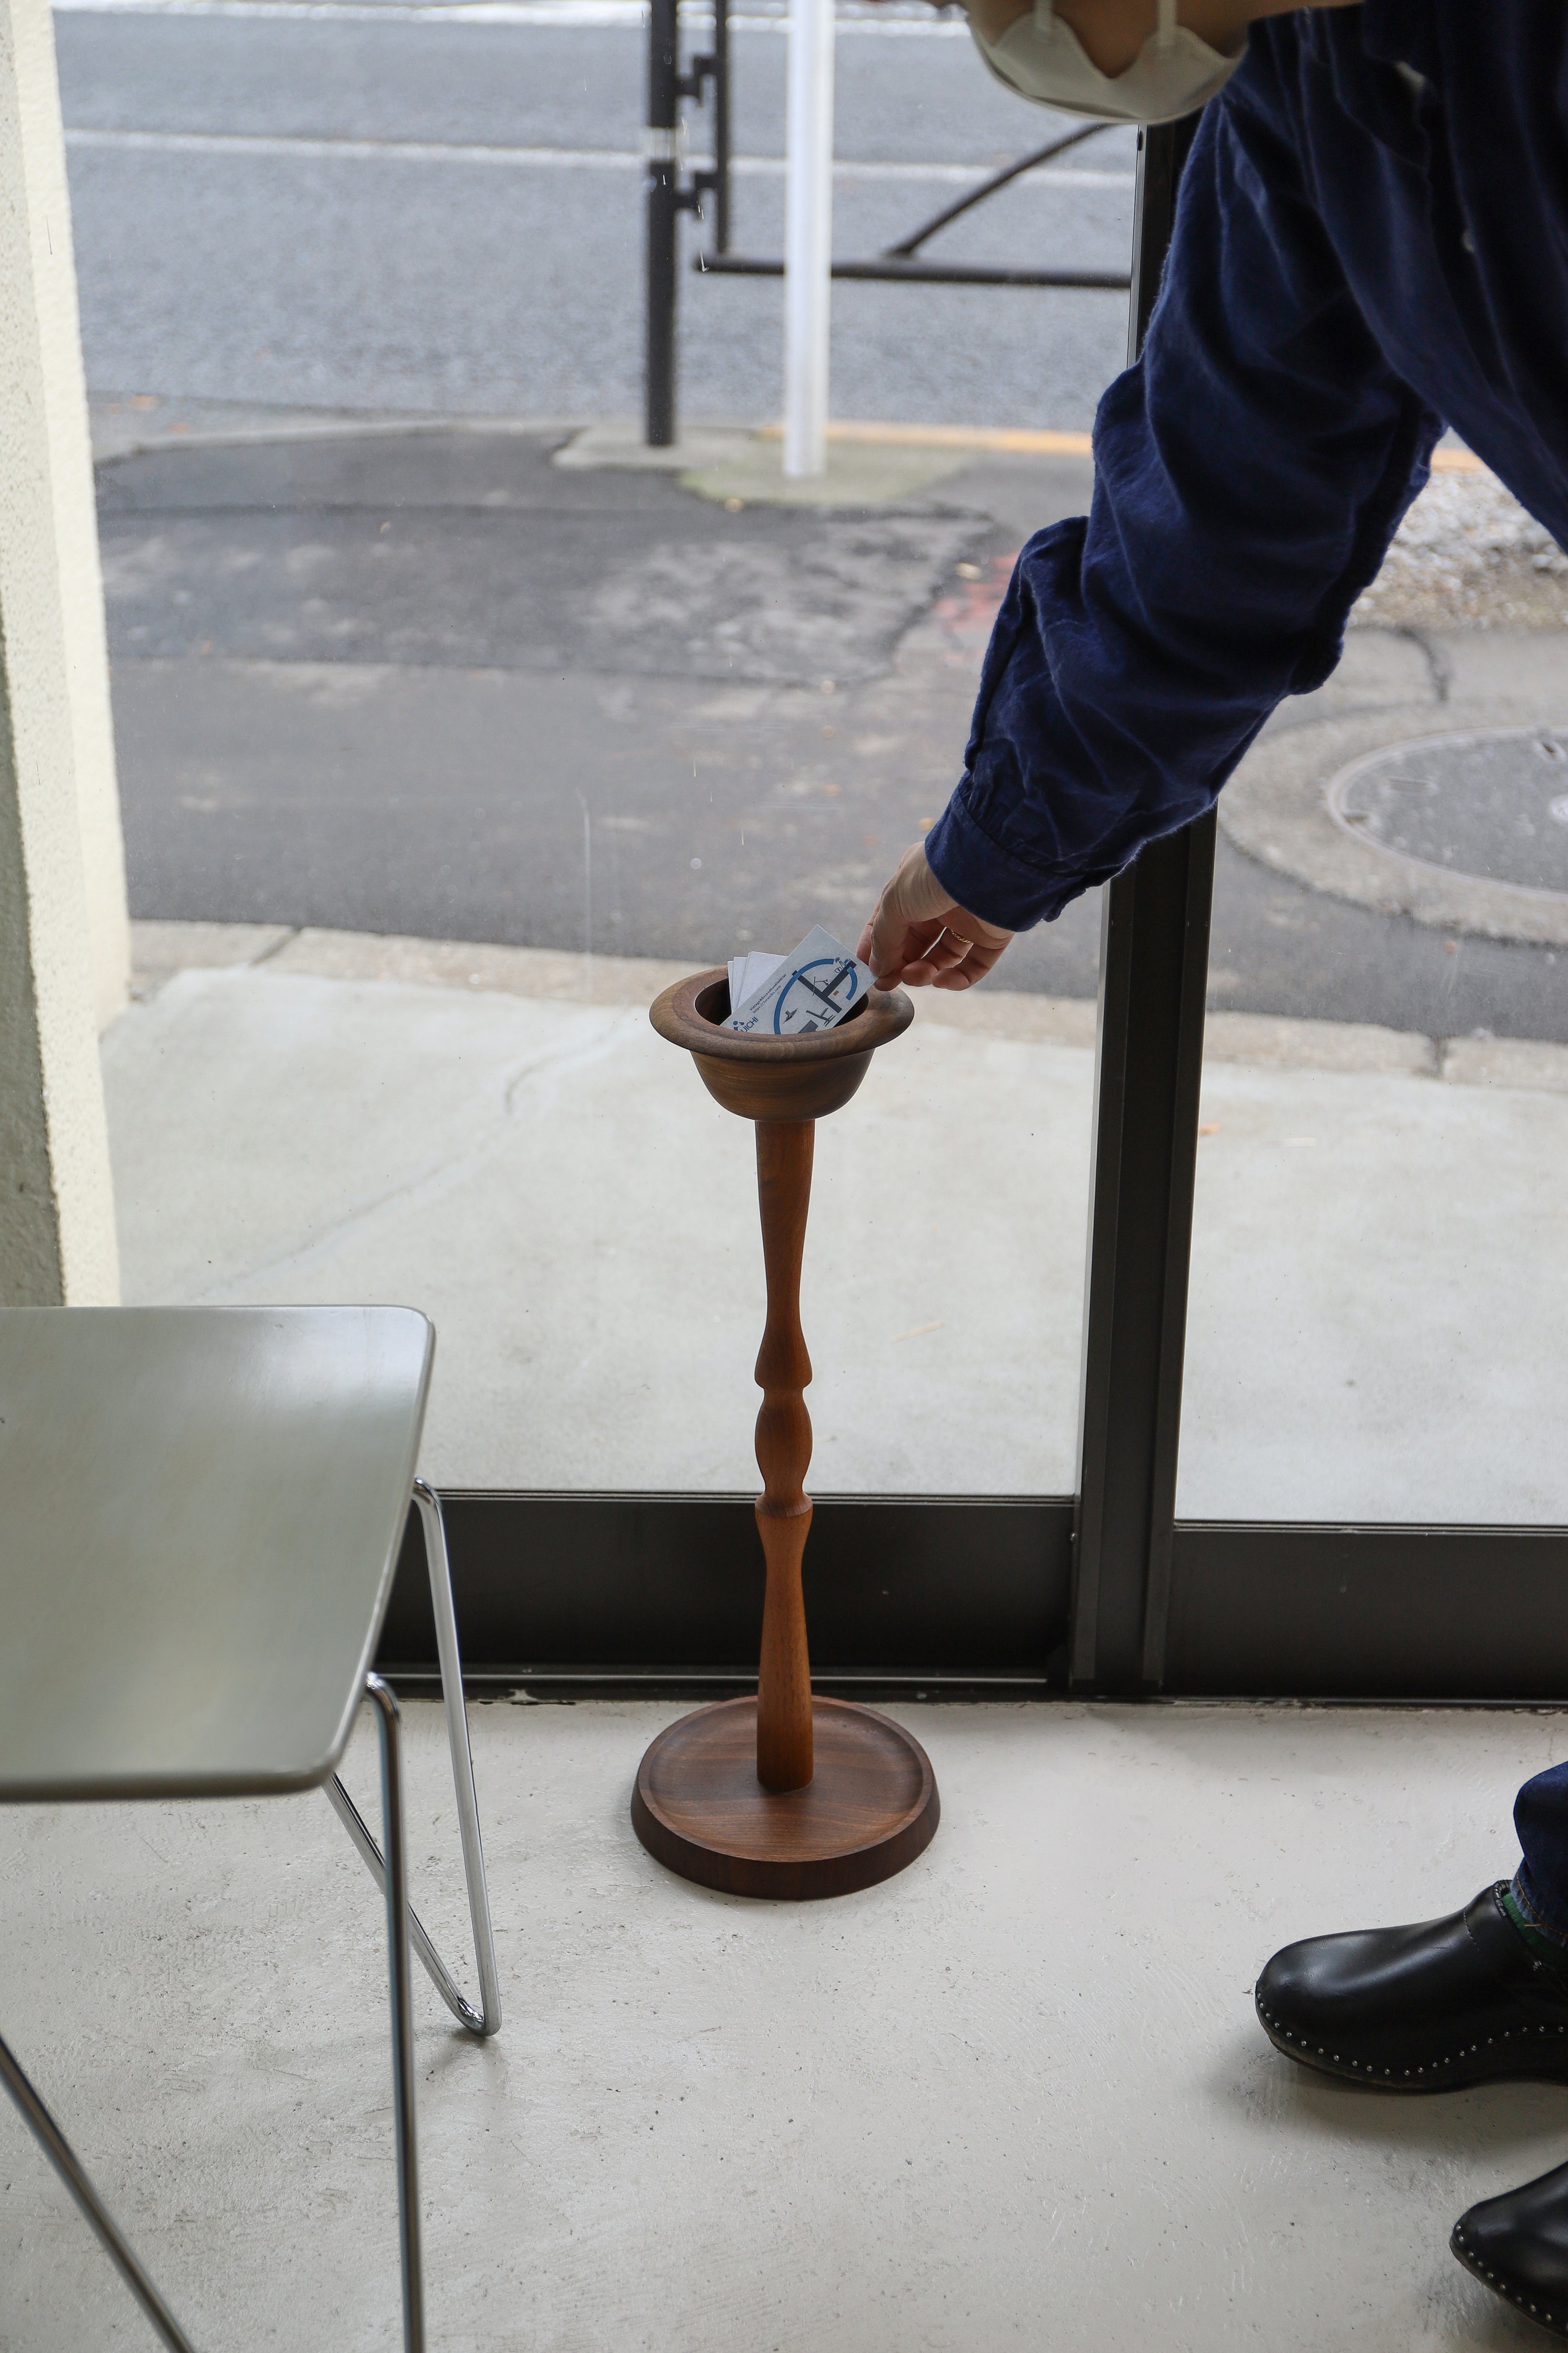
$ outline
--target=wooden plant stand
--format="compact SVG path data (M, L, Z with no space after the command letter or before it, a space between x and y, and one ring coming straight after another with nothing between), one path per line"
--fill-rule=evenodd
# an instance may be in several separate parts
M765 1487L755 1507L767 1570L757 1694L706 1706L667 1728L643 1756L632 1799L632 1821L645 1847L676 1873L728 1893L799 1900L852 1892L894 1875L923 1852L936 1831L941 1809L931 1767L921 1744L890 1719L865 1706L812 1695L801 1568L813 1508L804 1487L813 1437L803 1392L813 1376L799 1318L799 1291L816 1119L841 1108L858 1089L875 1050L908 1028L913 1008L902 991L876 994L836 1028L805 1039L742 1038L717 1028L729 1011L728 974L721 967L680 981L657 999L650 1017L658 1034L690 1051L706 1086L723 1107L754 1122L768 1315L754 1377L763 1392L755 1448Z

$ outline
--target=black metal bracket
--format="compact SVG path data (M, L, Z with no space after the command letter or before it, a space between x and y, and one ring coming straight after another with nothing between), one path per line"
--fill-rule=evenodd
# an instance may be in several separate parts
M699 53L692 57L688 71L677 79L676 89L679 95L690 98L700 104L705 103L705 85L709 79L716 78L719 69L717 53Z
M933 262L921 258L919 249L934 235L1028 172L1114 126L1095 122L1058 137L1015 160L871 259L833 261L830 275L837 280L1027 287L1127 291L1131 283L1128 272L1034 269L999 265ZM725 237L716 236L712 248L695 257L690 267L699 273L745 276L783 276L783 259L731 254ZM728 158L723 171L710 176L727 179Z
M700 171L694 174L689 184L677 187L674 198L675 209L688 211L700 217L702 214L705 196L714 191L716 175L711 171Z

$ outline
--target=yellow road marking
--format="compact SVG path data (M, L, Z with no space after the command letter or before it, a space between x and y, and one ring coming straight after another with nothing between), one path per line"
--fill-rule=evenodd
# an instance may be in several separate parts
M870 447L947 448L1008 453L1087 457L1092 454L1091 436L1087 432L1040 428L1015 428L890 423L867 420L834 420L826 428L830 442ZM1468 448L1438 448L1432 459L1433 471L1447 473L1486 472L1490 470ZM783 438L782 422L761 427L758 438L773 440Z
M836 420L826 426L826 438L832 442L867 446L948 448L1053 455L1090 456L1091 439L1089 433L1026 428L988 428L935 425L911 425L867 421ZM760 438L777 440L783 437L783 424L775 423L760 427Z

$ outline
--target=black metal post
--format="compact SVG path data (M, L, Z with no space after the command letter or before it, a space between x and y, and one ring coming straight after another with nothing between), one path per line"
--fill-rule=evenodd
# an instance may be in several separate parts
M1172 233L1179 180L1201 118L1195 113L1173 123L1141 130L1139 137L1131 283L1129 314L1128 364L1132 365L1140 355L1159 290Z
M1171 1565L1215 841L1214 815L1150 846L1106 892L1102 917L1094 1158L1080 1398L1079 1470L1069 1674L1079 1688L1129 1693L1158 1686L1163 1679ZM1196 117L1141 133L1129 332L1130 364L1142 348L1169 244L1177 183L1196 124Z
M650 448L670 448L676 439L675 389L677 279L677 225L679 207L678 142L679 69L677 0L650 0L647 132L647 136L645 438Z
M728 0L714 0L713 49L707 62L713 79L713 170L709 181L713 195L713 250L721 255L729 251L731 130Z

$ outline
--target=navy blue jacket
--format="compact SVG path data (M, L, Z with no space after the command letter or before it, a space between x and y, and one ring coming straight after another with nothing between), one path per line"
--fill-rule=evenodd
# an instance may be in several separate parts
M1166 276L1142 359L1104 395L1095 425L1096 483L1090 515L1040 532L1024 547L986 656L963 779L926 844L932 869L960 904L1015 930L1054 916L1079 892L1119 872L1143 845L1203 813L1280 699L1318 687L1336 666L1349 607L1372 578L1447 422L1561 543L1568 543L1568 0L1366 0L1255 24L1243 66L1205 113L1183 183Z

